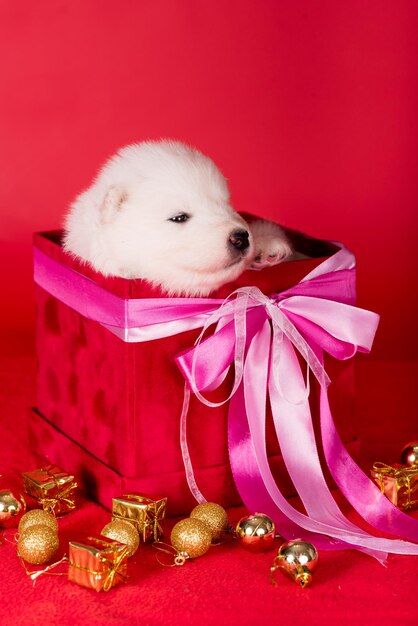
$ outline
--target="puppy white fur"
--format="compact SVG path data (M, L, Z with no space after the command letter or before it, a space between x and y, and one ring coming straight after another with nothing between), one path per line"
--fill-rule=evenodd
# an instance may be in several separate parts
M91 186L74 201L66 218L64 245L66 250L105 275L145 279L161 287L170 295L204 296L224 284L234 280L247 268L258 269L284 261L292 253L291 248L281 228L272 222L256 220L249 224L231 208L227 182L212 160L195 149L178 142L162 140L133 144L122 149L106 163Z

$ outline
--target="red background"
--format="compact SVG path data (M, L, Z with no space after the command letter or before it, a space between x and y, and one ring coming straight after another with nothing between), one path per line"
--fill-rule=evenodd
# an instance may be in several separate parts
M229 180L235 208L268 217L323 238L343 240L358 256L359 303L380 313L382 319L372 358L381 371L399 372L401 362L409 378L400 377L401 388L390 394L382 381L366 397L378 420L377 399L390 419L400 412L409 420L417 405L415 361L418 347L416 274L418 267L416 248L418 145L418 3L414 0L298 0L290 2L279 0L180 0L174 1L25 0L0 4L0 226L3 306L0 315L3 328L33 329L31 232L59 227L69 202L87 186L101 164L119 146L146 138L173 137L193 144L214 158Z
M365 450L360 462L398 460L400 447L409 439L418 439L418 334L416 327L418 298L416 236L418 216L418 1L409 0L0 0L0 261L1 267L0 346L0 418L3 444L0 474L6 469L26 470L33 451L24 434L24 418L35 395L31 232L59 227L68 204L91 180L100 165L117 148L132 141L167 136L185 140L212 156L229 179L235 208L275 219L319 237L343 240L358 257L359 304L381 313L382 320L372 355L356 358L358 408L354 425ZM48 575L33 588L17 561L12 536L1 546L5 575L0 577L2 598L13 598L13 611L2 617L4 624L85 624L113 624L256 623L262 616L284 616L289 625L309 620L312 625L337 621L342 624L416 624L417 596L411 589L412 558L391 557L387 570L360 553L324 553L311 590L302 591L287 581L276 590L267 583L272 554L249 555L231 543L181 568L160 568L151 550L140 554L129 585L100 598ZM61 544L86 527L100 529L109 513L87 501L61 523ZM219 585L219 571L226 582Z

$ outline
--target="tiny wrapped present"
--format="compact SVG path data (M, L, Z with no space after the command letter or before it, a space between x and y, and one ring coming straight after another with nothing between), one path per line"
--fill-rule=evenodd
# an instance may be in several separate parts
M392 466L379 462L375 462L370 473L380 489L393 504L402 510L414 509L418 507L418 466L406 466L396 465Z
M141 540L145 542L150 541L159 541L163 536L162 522L165 516L167 498L162 498L152 499L145 496L134 494L127 494L112 499L112 513L113 519L121 519L132 523L138 531Z
M109 591L110 588L122 582L126 582L127 568L127 555L129 550L128 546L115 540L92 537L88 537L81 543L71 541L69 544L69 559L68 578L70 581L97 591Z
M58 515L68 512L76 508L74 492L78 486L73 477L55 465L47 465L45 467L28 472L22 473L24 487L25 493L36 499L43 509Z

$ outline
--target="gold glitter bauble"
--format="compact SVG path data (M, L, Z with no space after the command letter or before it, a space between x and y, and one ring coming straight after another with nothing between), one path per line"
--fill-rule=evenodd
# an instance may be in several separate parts
M58 534L50 527L43 524L37 524L29 527L19 535L18 544L18 555L30 564L43 564L49 562L56 552L59 546Z
M198 519L206 524L210 529L212 533L212 540L219 539L226 528L228 524L228 518L225 509L216 503L206 502L196 506L192 511L189 518Z
M209 527L203 522L198 519L187 518L178 522L173 528L171 534L171 544L177 551L185 553L191 558L195 558L203 555L210 547L212 539L212 533Z
M42 509L34 509L27 512L21 519L19 523L18 530L19 533L22 533L28 528L35 525L44 525L50 527L56 534L58 531L58 524L56 518L50 513Z
M131 556L135 553L139 546L139 535L137 529L129 522L117 519L114 519L104 527L101 533L104 536L111 539L116 540L128 546L129 550L128 551L127 556Z

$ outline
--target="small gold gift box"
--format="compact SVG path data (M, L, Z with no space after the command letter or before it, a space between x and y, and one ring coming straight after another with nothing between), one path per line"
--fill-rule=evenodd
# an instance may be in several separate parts
M390 466L376 461L371 471L371 475L382 491L391 502L401 510L413 509L418 507L418 466Z
M128 546L115 540L91 537L87 537L82 543L74 542L69 542L69 557L68 578L70 581L97 591L109 591L110 588L122 582L126 582Z
M49 465L42 468L29 472L22 473L24 487L25 493L33 497L41 504L42 508L57 515L68 512L76 508L75 498L73 492L77 488L77 484L74 480L74 476L68 474L58 467L54 465Z
M128 494L112 499L112 513L113 519L122 519L133 524L137 529L141 540L145 542L150 540L157 541L161 539L163 535L162 522L165 515L167 501L167 497L154 500L145 496L134 494Z

